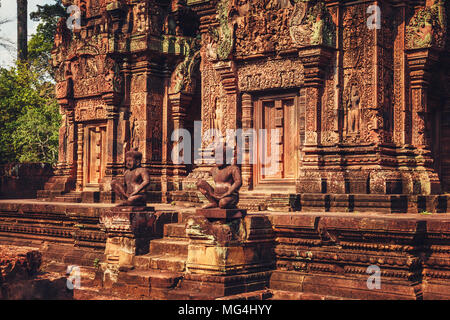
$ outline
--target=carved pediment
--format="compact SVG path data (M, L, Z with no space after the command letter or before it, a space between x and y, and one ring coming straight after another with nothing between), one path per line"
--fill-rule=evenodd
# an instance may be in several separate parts
M335 45L335 30L336 28L328 11L323 1L309 0L311 1L297 0L295 4L294 11L291 17L289 25L289 30L292 41L297 46L301 47L313 45L324 45L334 47Z
M193 93L195 90L195 85L194 72L199 63L201 58L200 53L200 49L201 43L199 39L194 38L191 43L187 50L185 57L182 62L179 63L175 69L172 75L171 81L171 85L169 89L169 94L174 94L182 92L185 93Z
M256 1L238 1L235 9L231 11L231 15L230 19L235 29L235 51L237 57L253 56L273 52L279 52L292 50L292 48L314 45L323 45L335 47L335 27L330 14L323 1L317 0L298 0L294 1L276 0L258 0Z
M444 1L440 0L436 0L432 6L420 8L411 19L406 29L406 45L407 49L417 49L433 47L440 49L444 48L445 44L446 30L446 17L444 5Z

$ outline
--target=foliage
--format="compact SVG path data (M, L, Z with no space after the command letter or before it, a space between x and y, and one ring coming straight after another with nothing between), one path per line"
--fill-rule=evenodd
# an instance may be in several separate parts
M53 47L57 23L60 18L67 15L65 9L62 5L60 0L55 0L55 3L51 5L37 5L38 10L29 14L32 20L40 22L35 33L31 37L28 44L28 55L29 61L32 61L36 67L40 68L42 73L47 73L53 78L53 71L50 63L51 55L51 51Z
M39 69L30 64L18 62L16 66L9 68L0 68L0 163L13 162L38 162L55 163L57 159L58 139L58 131L60 120L58 105L54 97L52 85L43 79Z
M58 134L61 118L59 112L59 107L54 95L54 88L53 73L50 62L57 22L61 16L65 16L66 12L60 0L55 0L54 5L38 5L38 10L30 14L32 19L39 22L36 33L31 36L28 45L28 63L18 62L15 66L8 68L0 68L0 163L15 162L42 162L55 164L57 160L58 142ZM0 38L0 46L9 45ZM0 20L0 25L5 22Z

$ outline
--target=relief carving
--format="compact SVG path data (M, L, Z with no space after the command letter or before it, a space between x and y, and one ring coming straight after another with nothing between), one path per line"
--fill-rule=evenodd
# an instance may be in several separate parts
M297 0L295 4L294 11L290 20L289 29L290 35L294 43L299 46L319 45L321 44L333 47L335 46L335 27L331 17L323 1L309 0Z
M406 28L406 45L407 49L412 49L425 48L433 46L440 48L444 48L445 44L446 30L446 17L444 5L444 0L434 0L433 5L419 9L414 15Z
M107 58L104 69L105 69L104 76L103 91L106 92L113 92L120 93L122 88L122 82L123 82L120 70L119 64L111 58Z
M304 79L304 69L302 63L299 61L286 58L282 60L270 60L254 63L248 63L239 67L238 71L239 89L242 91L251 91L275 88L293 88L302 86Z
M217 18L219 25L217 28L209 28L208 49L208 54L207 56L210 61L223 60L227 60L230 56L232 52L234 43L234 28L232 23L230 20L231 6L229 0L220 0L216 6Z
M347 135L358 134L360 130L361 115L361 111L360 100L361 99L359 90L356 84L352 84L351 86L349 98L348 97L346 108L346 118L345 125L346 123L345 131Z
M146 32L150 29L149 28L146 9L146 3L144 2L142 3L138 3L134 6L133 11L134 17L134 28L133 28L135 32Z
M169 93L172 94L183 92L186 93L194 93L195 89L195 79L193 74L195 69L198 65L201 59L200 52L200 40L196 38L192 42L187 50L186 55L183 61L177 65L172 75L171 81L171 85L169 89Z
M236 28L235 36L236 40L236 55L239 57L249 56L276 51L275 52L292 49L293 45L289 30L289 24L292 17L293 9L294 8L290 1L278 0L266 1L260 0L254 1L237 1L234 21Z
M77 122L97 120L107 120L107 109L102 99L96 98L90 99L78 100L75 107L75 121Z
M59 20L56 27L56 33L54 39L54 43L55 47L66 47L71 37L69 30L67 27L67 19L63 17L59 19Z
M330 145L335 144L339 142L339 124L338 126L339 116L338 104L336 98L337 69L335 63L333 63L327 68L326 73L324 93L322 107L323 107L322 124L322 143L326 145Z

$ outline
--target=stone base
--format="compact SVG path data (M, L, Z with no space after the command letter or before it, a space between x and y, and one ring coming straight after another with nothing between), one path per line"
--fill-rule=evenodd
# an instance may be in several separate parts
M183 299L191 294L195 298L196 293L202 295L197 298L204 299L211 299L244 293L252 292L265 289L269 286L269 281L271 273L269 270L265 272L257 272L249 274L245 274L229 276L206 275L190 274L186 274L181 283L180 290L172 292L172 298L179 299Z
M409 281L406 279L382 279L380 289L369 289L367 285L367 280L368 276L362 275L327 274L318 272L312 273L289 271L282 271L278 270L273 272L270 282L270 288L274 290L280 290L290 292L302 292L312 294L327 296L341 297L349 299L374 300L413 300L422 299L422 293L419 281Z
M254 211L263 211L267 210L277 212L291 212L295 211L312 212L368 212L391 213L420 213L424 212L435 213L445 213L450 211L450 195L428 195L380 194L332 194L314 193L292 194L268 194L254 191L243 193L240 198L239 207Z
M189 239L188 255L186 263L186 269L189 274L198 274L220 276L250 274L273 269L274 265L273 253L274 241L273 234L269 219L265 216L259 215L249 215L244 217L226 220L230 216L242 214L242 210L235 210L209 209L205 211L212 213L207 215L214 218L208 219L203 216L194 216L188 219L186 226Z
M105 254L107 262L111 264L116 264L121 268L131 268L134 264L134 259L136 255L142 255L149 252L149 248L150 240L162 236L161 230L157 233L157 222L165 213L155 213L154 207L131 207L126 206L122 207L115 207L101 213L100 218L100 222L104 229L107 235Z
M270 289L296 292L300 292L354 299L444 299L450 297L449 272L450 261L448 256L450 224L450 218L445 215L434 214L432 215L351 213L304 213L300 214L274 214L271 218L277 239L276 252L277 267L271 278ZM375 278L379 280L379 287L369 285Z
M197 215L202 216L210 220L230 221L234 219L239 219L245 217L247 213L247 210L241 209L227 209L214 208L210 209L197 209L196 212Z
M341 171L333 169L322 168L320 169L312 169L301 173L300 177L296 180L296 192L300 194L308 193L351 194L363 194L386 195L393 194L416 195L436 195L441 193L441 187L438 175L431 169L419 169L413 170L385 168L386 169L361 169L359 170L349 169Z

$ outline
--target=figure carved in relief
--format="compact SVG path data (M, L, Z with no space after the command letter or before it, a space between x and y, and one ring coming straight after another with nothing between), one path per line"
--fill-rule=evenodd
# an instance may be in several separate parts
M135 118L134 118L132 122L131 131L131 146L134 148L139 148L140 146L140 138L142 135L142 134L139 121Z
M323 41L324 23L323 16L323 12L319 11L315 21L313 24L312 29L313 31L311 37L311 44L321 44Z
M216 61L217 59L217 55L216 51L217 49L217 45L212 36L208 33L205 35L205 39L206 47L205 45L206 51L206 56L209 61Z
M442 48L444 47L446 29L445 14L444 1L440 0L435 0L433 4L422 8L417 11L406 28L406 41L407 47L411 49L428 47L432 45Z
M323 1L311 1L308 0L304 1L296 1L295 6L289 25L289 29L292 41L296 44L302 46L324 44L330 46L334 46L335 38L335 26L329 13Z
M65 61L67 62L62 63L62 68L64 69L62 78L56 86L56 97L59 98L71 98L73 95L72 65L69 61Z
M117 206L146 206L146 194L145 189L150 183L150 176L148 170L141 167L142 153L137 151L137 150L127 152L125 156L125 164L126 170L124 174L124 179L123 183L117 180L113 180L111 184L112 190L121 198L125 200Z
M216 10L217 12L217 19L219 23L219 28L209 28L209 43L207 46L207 56L210 61L221 60L225 60L229 58L232 52L234 44L234 25L231 18L231 7L228 0L220 0L217 4Z
M360 119L361 115L360 104L360 95L359 90L356 85L353 84L351 87L350 94L347 104L347 133L359 133L360 129Z
M240 169L235 164L227 164L226 157L226 150L224 147L222 159L217 160L216 166L211 169L210 174L213 178L215 185L214 189L206 180L199 180L196 185L198 189L207 199L209 203L202 207L205 209L214 208L230 209L235 208L239 200L239 190L242 185L242 179Z
M134 14L135 27L135 31L140 32L144 32L148 30L146 12L146 4L144 3L140 3L136 4L133 10Z
M107 92L119 92L121 91L122 79L121 80L119 65L112 60L108 59L106 63L105 70L106 68L105 76L104 91Z
M67 116L65 110L60 110L61 112L61 126L59 130L59 143L60 149L59 147L60 157L59 157L64 163L66 160L67 149L68 137L68 132L69 128Z
M224 112L222 104L219 99L219 98L216 97L215 100L213 117L213 125L212 129L214 129L218 131L218 133L222 135L223 133L223 124L222 126L224 115L225 117Z
M56 27L56 31L55 35L54 40L55 47L59 47L61 45L66 46L67 43L70 38L70 33L68 32L67 23L67 19L63 17L59 19Z
M172 94L182 92L189 93L193 93L195 90L195 86L194 71L197 67L200 61L200 43L199 39L194 39L190 45L187 49L186 55L183 61L178 64L173 73L171 79L171 85L169 89L169 93Z

